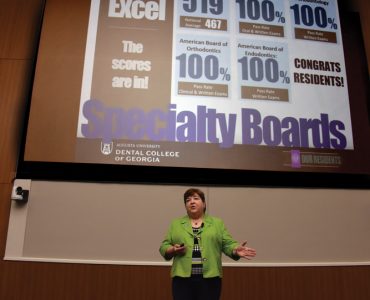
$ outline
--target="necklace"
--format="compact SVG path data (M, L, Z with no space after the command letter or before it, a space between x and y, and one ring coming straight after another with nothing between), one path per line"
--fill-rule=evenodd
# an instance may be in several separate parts
M194 227L200 226L198 225L202 223L202 218L201 218L197 220L192 219L192 221L191 219L193 226L194 224Z

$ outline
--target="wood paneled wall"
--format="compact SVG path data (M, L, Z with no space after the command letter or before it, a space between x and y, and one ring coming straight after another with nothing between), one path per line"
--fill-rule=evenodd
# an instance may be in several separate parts
M370 76L370 1L366 0L345 0L350 3L349 4L349 8L350 10L359 12L361 20L362 28L362 33L364 38L364 42L366 50L366 54L367 58L369 74ZM343 0L339 0L337 1L341 1Z
M14 262L0 260L0 299L9 300L85 300L145 299L156 300L165 300L171 298L169 271L169 267L93 265L23 262ZM4 257L12 184L15 173L25 109L30 88L32 70L44 0L0 0L0 177L0 256ZM370 299L370 266L354 266L350 267L294 267L224 268L223 300L233 299L237 300L252 299L260 300L269 299L292 299L361 300ZM356 0L353 7L361 11L363 28L366 41L368 58L370 57L369 38L370 20L369 16L370 4L367 0Z

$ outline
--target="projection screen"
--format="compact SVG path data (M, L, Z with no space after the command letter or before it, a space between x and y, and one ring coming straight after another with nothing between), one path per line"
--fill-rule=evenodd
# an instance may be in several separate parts
M366 82L361 77L353 78L350 63L357 67L362 64L361 56L345 55L339 10L337 1L279 0L183 0L179 1L163 0L144 1L104 0L63 1L47 0L46 4L35 73L23 161L34 163L59 163L108 166L132 167L139 166L158 168L252 171L305 172L347 174L370 174L369 145L370 130L366 104L367 99Z

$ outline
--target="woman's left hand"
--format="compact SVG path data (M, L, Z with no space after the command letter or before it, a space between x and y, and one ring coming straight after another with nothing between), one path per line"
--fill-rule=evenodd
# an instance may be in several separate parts
M256 250L252 248L245 246L247 245L247 241L244 242L236 248L234 250L234 254L238 256L249 260L250 259L256 256Z

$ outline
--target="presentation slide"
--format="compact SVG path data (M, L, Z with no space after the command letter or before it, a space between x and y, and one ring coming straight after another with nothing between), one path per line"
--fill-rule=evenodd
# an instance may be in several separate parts
M50 16L58 0L52 0L46 6L44 24L35 79L30 119L25 151L25 161L34 161L146 166L244 170L355 173L370 174L370 164L368 158L361 164L355 163L370 147L356 144L354 137L353 112L350 99L338 4L336 0L181 0L177 1L163 0L144 1L140 0L84 0L80 9L84 13L77 22L85 34L76 45L63 45L64 50L47 54L49 62L57 61L61 66L64 54L66 61L78 61L68 73L80 80L72 85L66 75L58 82L69 100L64 102L62 117L69 120L69 132L51 139L60 146L45 147L35 132L56 130L52 126L45 130L53 119L43 123L40 110L32 116L39 103L55 105L48 95L54 92L50 86L46 88L41 79L47 77L49 64L41 57L47 53L47 38L57 40L58 31L47 30L59 22ZM72 25L66 25L65 32L73 32ZM54 93L53 99L64 98ZM39 91L49 89L47 93Z

